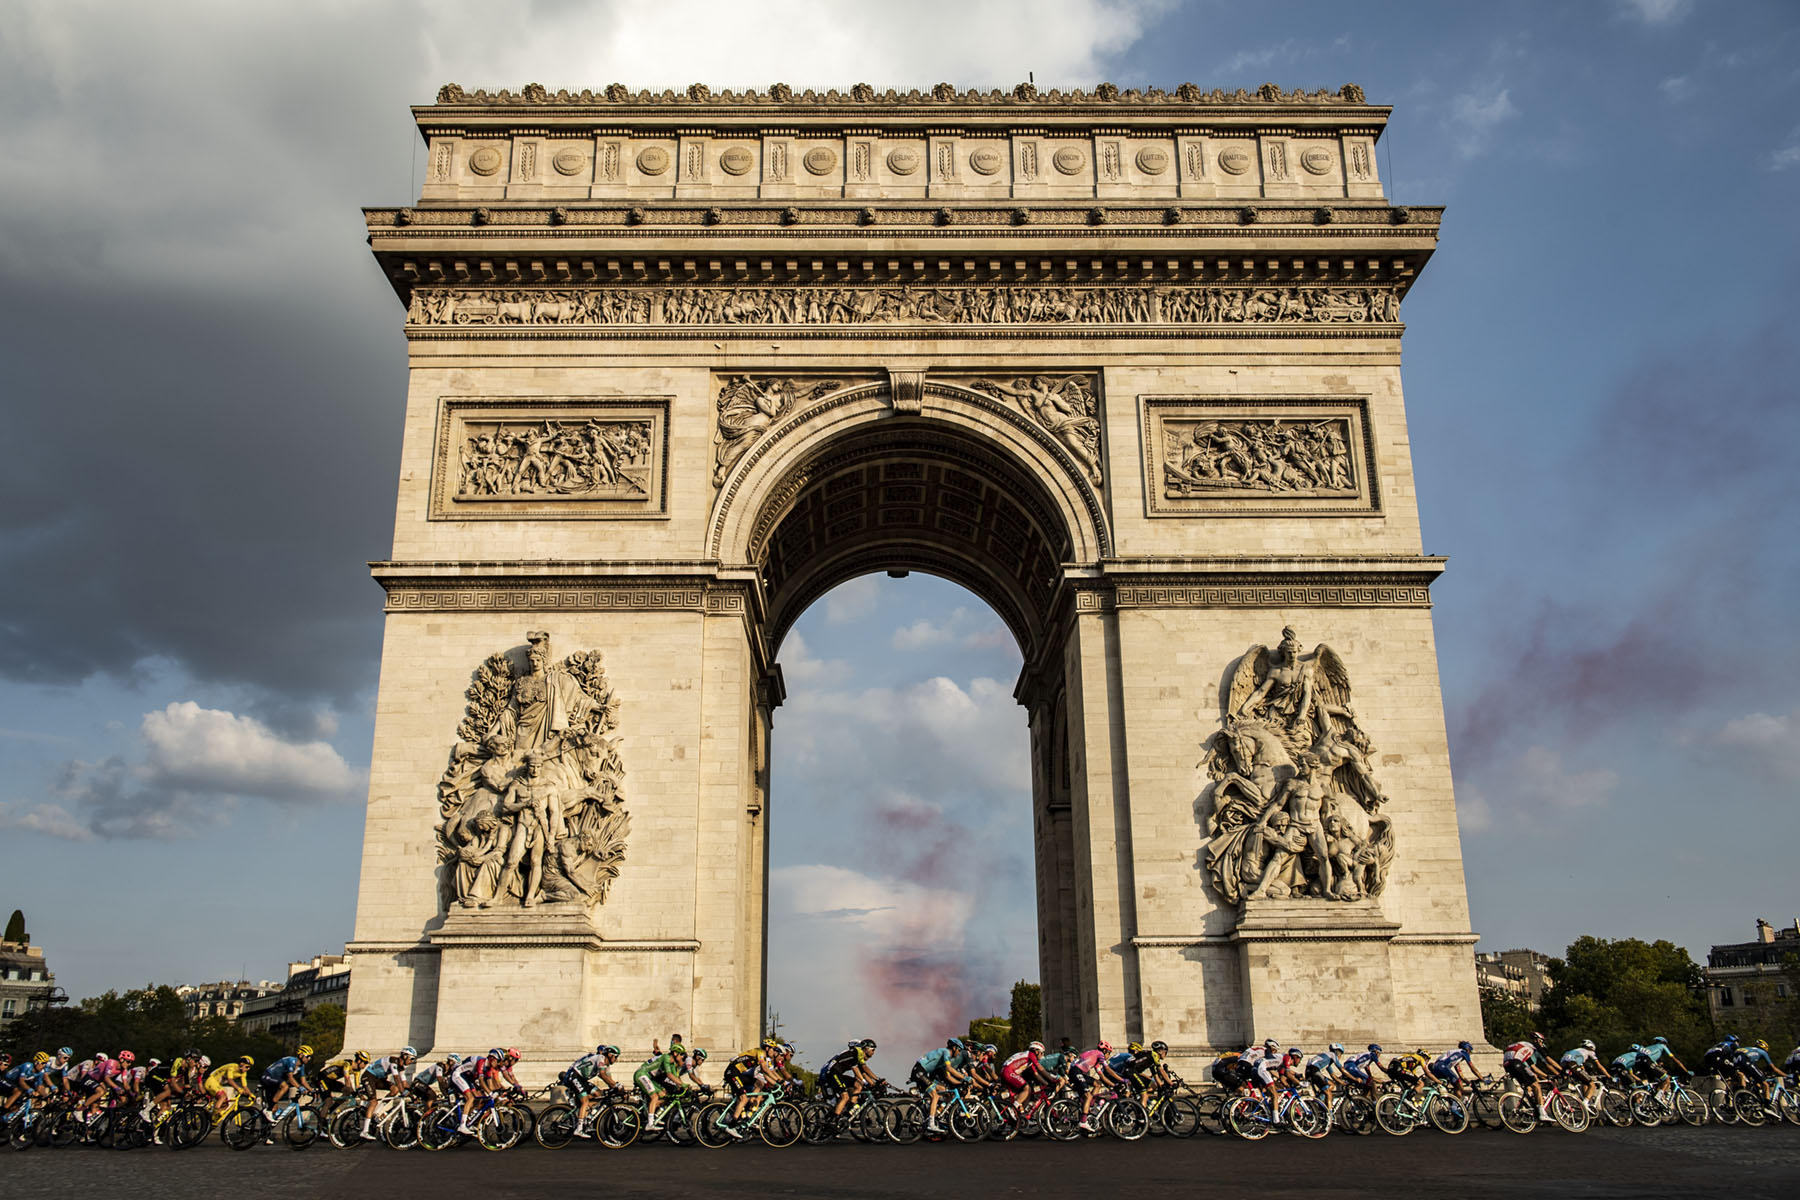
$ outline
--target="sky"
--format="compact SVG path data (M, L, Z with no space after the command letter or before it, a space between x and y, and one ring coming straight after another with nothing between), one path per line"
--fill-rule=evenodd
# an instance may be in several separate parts
M422 163L407 109L452 79L466 86L832 86L1091 85L1332 86L1352 81L1396 111L1379 148L1390 199L1448 207L1440 249L1407 300L1404 378L1426 551L1451 557L1433 598L1474 925L1486 946L1558 950L1577 935L1669 937L1695 953L1800 913L1790 857L1800 838L1800 644L1792 621L1800 583L1795 212L1800 210L1800 10L1790 3L1266 4L1077 0L850 5L820 2L137 4L11 4L0 44L0 403L14 456L0 483L0 907L21 907L71 996L145 983L281 976L285 960L341 949L353 922L382 602L363 565L389 549L406 376L401 312L364 246L360 206L414 199ZM804 1044L849 1037L843 1006L820 1002L846 953L887 1038L935 1040L944 1024L1003 1008L1013 979L1035 977L1026 726L1010 695L1018 654L979 599L918 575L853 581L810 609L781 650L791 696L775 720L771 1003Z

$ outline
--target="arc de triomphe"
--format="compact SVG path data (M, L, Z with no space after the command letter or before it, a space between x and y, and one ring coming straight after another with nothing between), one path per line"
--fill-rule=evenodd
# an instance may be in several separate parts
M824 92L546 92L448 88L414 111L429 165L417 205L366 210L371 249L405 306L410 378L392 558L372 565L387 611L347 1033L350 1043L463 1049L517 1043L540 1069L605 1039L635 1050L677 1028L706 1045L737 1047L757 1035L764 999L769 746L784 632L828 588L872 570L921 570L962 583L995 607L1023 648L1017 699L1029 711L1044 1023L1081 1041L1161 1036L1184 1058L1262 1037L1448 1043L1481 1028L1428 594L1443 560L1423 555L1400 382L1401 300L1436 245L1441 209L1393 207L1383 196L1374 149L1389 113L1350 85L1337 92L1035 91Z

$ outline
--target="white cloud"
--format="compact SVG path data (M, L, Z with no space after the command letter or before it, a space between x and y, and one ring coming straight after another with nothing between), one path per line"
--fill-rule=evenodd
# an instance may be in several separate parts
M0 826L60 837L177 838L225 821L244 800L255 799L291 807L351 800L365 786L366 774L350 767L326 741L286 741L257 720L185 701L143 715L137 749L130 758L115 756L99 762L68 761L53 789L59 803L0 806Z
M1717 748L1777 778L1800 781L1800 708L1786 714L1776 715L1759 712L1747 714L1728 721L1713 735L1712 742Z
M1658 26L1675 23L1685 16L1690 6L1689 0L1621 0L1620 9L1624 15L1638 20L1647 25Z
M954 644L967 649L1005 648L1013 645L1012 637L1003 624L986 612L977 612L958 605L940 622L924 617L894 631L890 642L895 650L909 651Z
M785 682L793 689L827 687L846 682L853 673L849 663L841 659L820 659L814 655L802 635L791 631L785 638L780 648L779 661Z
M861 620L872 613L878 601L879 581L874 575L865 575L847 582L830 591L825 598L826 622L833 624L845 624Z
M797 757L826 777L900 781L910 790L926 794L974 788L1007 795L1029 790L1029 739L1024 710L1012 699L1010 687L986 676L970 680L966 688L946 677L938 676L899 688L811 692L794 697L777 714L776 737L784 739L804 729L806 750Z
M1456 805L1460 828L1464 834L1486 832L1493 828L1493 810L1481 788L1471 785L1457 788Z
M1800 166L1800 129L1796 129L1790 136L1788 142L1783 146L1770 153L1767 161L1768 169L1772 171L1781 171Z
M1474 87L1455 96L1452 100L1446 119L1455 136L1457 153L1464 158L1472 158L1484 152L1498 127L1519 113L1510 99L1510 90L1496 84Z
M56 804L42 803L30 806L0 802L0 829L14 830L74 841L91 840L95 835L90 829L64 808Z
M1694 91L1691 79L1685 75L1666 78L1659 83L1658 88L1667 100L1673 103L1679 103L1685 101Z
M1514 761L1486 774L1479 783L1464 783L1458 786L1458 815L1464 833L1485 833L1500 825L1554 825L1575 810L1605 806L1616 791L1621 780L1618 772L1603 768L1572 770L1565 762L1562 753L1538 744L1525 750Z

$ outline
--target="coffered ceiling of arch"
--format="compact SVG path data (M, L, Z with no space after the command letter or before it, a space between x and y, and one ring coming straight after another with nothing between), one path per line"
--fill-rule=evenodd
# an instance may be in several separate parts
M768 589L772 638L777 641L808 604L835 585L857 575L885 569L917 570L942 576L970 588L995 608L1029 657L1043 641L1060 567L1071 555L1071 540L1042 488L999 452L922 419L898 418L841 443L800 468L758 516L753 548Z

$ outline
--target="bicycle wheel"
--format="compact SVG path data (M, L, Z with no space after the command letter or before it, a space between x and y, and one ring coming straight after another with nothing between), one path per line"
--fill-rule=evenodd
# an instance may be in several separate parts
M32 1148L35 1143L35 1121L29 1113L15 1114L7 1126L7 1138L9 1146L17 1152Z
M1199 1131L1201 1123L1198 1106L1190 1097L1177 1096L1166 1099L1156 1114L1158 1126L1168 1135L1178 1138L1190 1138Z
M1430 1124L1442 1133L1454 1135L1466 1132L1470 1122L1470 1114L1467 1104L1460 1098L1451 1094L1440 1093L1433 1096L1427 1105L1425 1115Z
M1537 1107L1529 1096L1519 1093L1507 1093L1500 1099L1500 1113L1502 1122L1507 1129L1517 1134L1527 1134L1535 1130L1539 1122Z
M1247 1096L1233 1098L1225 1107L1223 1116L1226 1127L1235 1135L1246 1140L1260 1140L1270 1133L1269 1123L1264 1113L1262 1102Z
M1411 1102L1396 1093L1386 1093L1375 1102L1375 1115L1378 1126L1385 1132L1393 1136L1404 1136L1413 1131L1419 1115Z
M452 1103L435 1105L420 1117L418 1124L418 1144L429 1151L442 1151L461 1142L463 1136L458 1129L460 1114L459 1106Z
M1341 1101L1334 1116L1333 1125L1354 1134L1362 1136L1370 1135L1379 1129L1373 1102L1368 1097L1358 1094L1348 1094Z
M1297 1097L1288 1111L1289 1125L1293 1132L1300 1136L1315 1140L1325 1137L1329 1130L1330 1120L1328 1109L1317 1098Z
M764 1112L758 1127L759 1136L769 1146L775 1148L785 1148L792 1145L801 1138L803 1116L797 1105L788 1101L777 1101Z
M1609 1090L1600 1097L1599 1108L1601 1118L1614 1127L1629 1127L1635 1123L1628 1097L1618 1092Z
M1142 1139L1148 1131L1149 1125L1148 1115L1142 1103L1135 1099L1121 1098L1109 1108L1106 1118L1106 1129L1121 1140L1134 1141Z
M1711 1118L1721 1124L1734 1125L1740 1121L1735 1105L1732 1092L1729 1088L1714 1087L1707 1102Z
M87 1127L87 1137L94 1144L102 1148L112 1149L117 1119L117 1114L111 1110L102 1110Z
M675 1110L666 1106L660 1111L664 1118L660 1126L662 1135L675 1145L684 1147L694 1145L696 1140L691 1123L692 1111L684 1107Z
M262 1141L266 1122L261 1113L253 1109L237 1109L227 1117L221 1127L221 1138L231 1149L239 1151L246 1150Z
M729 1132L719 1124L730 1110L730 1103L725 1101L714 1101L706 1104L691 1116L691 1126L700 1145L713 1149L721 1148L734 1140Z
M336 1148L344 1149L361 1143L360 1133L364 1112L363 1106L359 1103L343 1107L330 1118L327 1126L329 1139Z
M831 1105L816 1099L801 1106L802 1118L802 1139L810 1145L820 1145L837 1139L838 1131L835 1113Z
M1467 1106L1473 1123L1478 1123L1486 1129L1498 1129L1503 1125L1500 1118L1499 1093L1491 1088L1474 1090Z
M1196 1108L1199 1116L1201 1129L1214 1136L1224 1136L1228 1131L1224 1117L1224 1111L1228 1099L1224 1092L1213 1092L1204 1096L1196 1102Z
M567 1146L574 1136L576 1121L574 1108L566 1103L551 1106L538 1116L534 1136L538 1144L548 1149L557 1149Z
M635 1105L628 1102L614 1102L595 1117L595 1131L597 1139L609 1149L622 1149L636 1142L642 1134L643 1114Z
M1632 1115L1636 1123L1647 1128L1652 1128L1662 1123L1663 1113L1655 1098L1646 1090L1640 1088L1632 1091L1629 1095L1629 1102Z
M1776 1111L1781 1118L1791 1124L1800 1124L1800 1094L1784 1089L1778 1093L1776 1100Z
M978 1142L986 1136L988 1122L984 1110L977 1108L959 1106L949 1113L948 1126L952 1137L961 1142Z
M1695 1127L1703 1125L1708 1117L1707 1106L1697 1091L1685 1086L1678 1086L1673 1093L1670 1103L1674 1115L1687 1125Z
M409 1100L397 1106L383 1117L378 1129L382 1141L391 1149L400 1150L410 1149L419 1143L419 1113L414 1110L413 1103Z
M852 1135L860 1142L867 1144L877 1144L888 1140L887 1116L882 1105L878 1102L866 1102L854 1111L850 1126Z
M1547 1108L1556 1124L1566 1131L1572 1133L1582 1133L1588 1128L1590 1118L1585 1106L1577 1098L1557 1091L1549 1099Z
M910 1145L919 1141L923 1135L926 1113L925 1105L916 1098L902 1097L887 1102L884 1117L884 1127L887 1138L900 1145Z
M1732 1104L1736 1111L1741 1122L1750 1127L1760 1127L1767 1123L1770 1115L1764 1105L1760 1095L1749 1089L1735 1089L1732 1094Z
M295 1151L307 1149L324 1133L324 1118L317 1108L310 1105L302 1105L290 1112L282 1123L282 1136L287 1145Z

